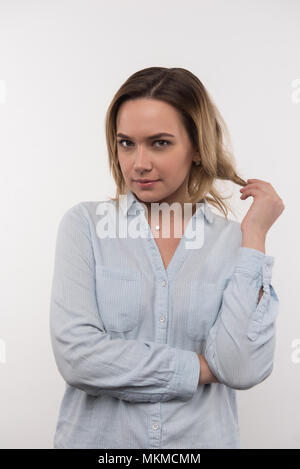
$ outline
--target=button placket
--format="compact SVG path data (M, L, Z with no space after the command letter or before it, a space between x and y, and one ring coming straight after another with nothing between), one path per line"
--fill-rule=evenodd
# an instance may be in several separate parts
M167 269L164 269L163 262L156 244L151 230L145 216L142 215L140 220L143 233L146 243L151 251L151 259L153 268L155 275L155 282L157 286L158 293L157 302L157 312L155 318L156 323L155 332L155 340L160 343L167 343L168 295L168 287L169 281ZM153 448L159 448L161 444L161 402L157 402L151 406L151 417L152 421L149 430Z
M263 294L256 308L255 314L251 321L249 330L247 335L250 340L254 341L258 336L261 329L262 324L264 317L266 311L270 300L270 286L272 275L272 271L270 265L266 263L262 265L262 273L260 273L260 280L262 277L263 289Z
M262 277L264 289L265 292L269 292L269 285L271 281L271 270L269 265L268 264L264 264L262 267L263 273L263 279Z
M161 413L160 406L161 408L161 403L157 403L153 408L152 420L150 430L150 438L152 445L153 448L159 448L161 445L161 422L160 424Z
M166 318L164 314L161 314L160 318L159 316L159 320L160 324L164 324L166 320ZM162 287L166 287L168 283L166 280L162 280L161 283ZM163 302L167 305L168 299L167 299Z

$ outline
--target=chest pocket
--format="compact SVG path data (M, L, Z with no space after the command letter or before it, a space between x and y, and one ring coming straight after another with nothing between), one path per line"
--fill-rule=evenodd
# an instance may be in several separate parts
M222 303L223 293L226 286L229 280L224 280L220 282L212 283L204 282L193 278L190 285L190 297L189 306L187 314L186 328L187 334L192 340L199 341L206 339L210 330L216 319Z
M96 265L96 289L98 302L101 318L107 331L124 332L129 331L135 328L139 322L141 311L141 273L134 271L123 271L100 265Z

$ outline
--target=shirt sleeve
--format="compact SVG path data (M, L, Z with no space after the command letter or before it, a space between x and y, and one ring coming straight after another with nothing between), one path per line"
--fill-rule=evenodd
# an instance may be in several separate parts
M59 224L56 242L54 268L50 304L50 331L52 348L59 372L68 384L80 389L93 396L108 395L131 402L153 402L166 401L177 398L183 401L189 400L197 390L200 372L200 362L197 354L193 351L179 349L151 341L137 340L127 340L122 338L112 339L105 330L99 312L96 295L95 262L88 216L84 207L79 203L68 210L63 216Z
M248 389L258 384L267 378L272 373L275 348L276 319L279 311L279 300L271 282L274 257L266 255L259 250L239 246L237 259L234 272L223 293L221 308L215 321L209 332L204 355L212 372L220 382L235 389ZM263 294L258 304L259 292L263 285Z

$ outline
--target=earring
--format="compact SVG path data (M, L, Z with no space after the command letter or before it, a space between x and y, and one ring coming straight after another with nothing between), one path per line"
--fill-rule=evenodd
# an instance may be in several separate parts
M195 166L198 166L202 163L199 161L195 161L197 162L194 161Z

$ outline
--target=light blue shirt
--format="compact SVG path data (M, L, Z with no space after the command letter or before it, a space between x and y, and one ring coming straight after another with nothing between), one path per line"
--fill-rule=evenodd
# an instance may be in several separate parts
M191 219L166 270L141 204L132 191L128 192L127 207L120 206L116 223L118 227L127 219L127 231L130 225L139 227L146 236L104 237L104 220L112 222L111 208L116 206L114 201L86 201L78 203L65 212L60 221L57 235L50 312L51 341L58 370L66 383L65 392L61 403L54 440L54 448L136 448L149 449L172 448L241 448L236 398L236 391L249 389L265 380L272 372L275 347L275 332L279 301L271 282L274 258L255 249L243 247L240 223L214 213L204 198ZM200 370L199 353L204 355L212 372L221 383L198 385ZM188 227L204 232L203 245L197 248L186 248ZM261 285L265 291L258 304Z

